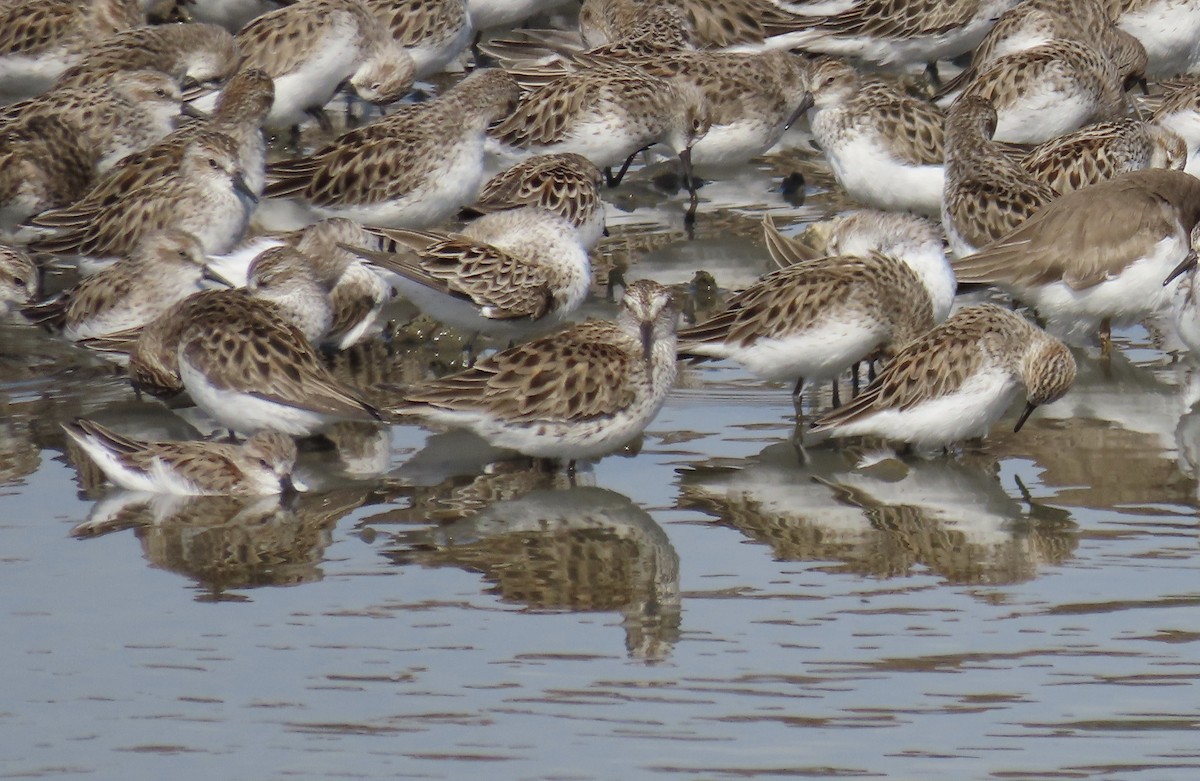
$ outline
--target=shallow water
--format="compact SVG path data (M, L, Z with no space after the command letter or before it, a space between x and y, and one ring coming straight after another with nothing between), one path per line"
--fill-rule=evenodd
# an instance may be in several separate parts
M1196 495L1200 414L1191 408L1189 367L1158 348L1155 333L1139 327L1119 333L1120 352L1105 364L1091 347L1078 350L1081 378L1065 400L1040 410L1018 436L1007 418L982 447L942 458L856 469L861 451L796 444L789 392L717 363L688 369L639 447L584 468L575 483L457 433L400 426L381 432L348 427L335 433L336 450L305 453L303 478L315 489L288 507L271 500L150 500L108 490L68 452L57 424L80 414L158 436L187 436L188 424L152 402L139 402L111 368L26 327L0 328L0 590L2 594L0 778L794 778L799 777L1192 779L1200 772L1200 639ZM611 236L597 258L599 293L609 267L678 284L707 269L724 289L739 287L770 267L757 224L766 208L788 232L842 208L799 131L782 151L731 182L709 184L692 239L683 225L681 197L662 194L642 175L612 194ZM803 170L809 185L803 205L787 204L774 188L792 170ZM392 356L387 370L408 378L423 371Z

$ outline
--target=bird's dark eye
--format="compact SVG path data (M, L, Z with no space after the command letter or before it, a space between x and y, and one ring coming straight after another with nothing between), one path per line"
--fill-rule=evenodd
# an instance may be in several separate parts
M215 159L211 158L207 161L212 169L217 169L220 167L218 162Z
M271 470L271 465L266 458L260 458L258 461L260 465L265 469Z
M835 76L830 76L826 77L824 81L824 86L829 86L835 82Z
M161 88L155 89L155 95L159 97L164 97L164 99L167 95L167 91Z
M380 82L375 82L377 83L372 84L370 88L373 91L377 91L381 89L382 85Z
M20 278L15 278L14 281L17 287L23 289L27 287L26 281Z

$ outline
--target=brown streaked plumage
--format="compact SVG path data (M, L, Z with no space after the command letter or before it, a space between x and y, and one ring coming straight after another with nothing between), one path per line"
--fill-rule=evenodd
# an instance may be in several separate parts
M131 152L146 148L170 132L183 107L181 93L177 82L171 77L151 69L116 73L105 80L84 86L54 89L42 95L5 106L0 112L0 123L6 125L23 118L52 115L73 127L98 160L97 166L103 170Z
M1064 194L1129 171L1151 168L1183 169L1187 159L1187 145L1178 135L1157 125L1139 120L1128 118L1115 121L1095 124L1045 143L1029 151L1021 161L1021 165L1038 179L1059 193Z
M497 320L518 319L538 320L546 315L554 302L547 281L537 279L538 274L521 273L522 286L505 286L497 283L499 278L508 279L524 265L523 261L490 245L451 235L392 229L384 234L389 244L398 247L407 247L412 253L362 252L363 256L382 268L448 296L468 300L479 308L489 310Z
M482 173L484 131L489 123L504 115L516 99L517 89L510 77L498 70L478 70L442 96L427 103L404 107L369 125L343 134L313 154L299 159L272 164L268 169L268 184L265 192L268 197L298 197L321 215L350 217L365 223L396 227L419 227L441 221L475 196Z
M1100 0L1023 0L1002 14L972 54L971 63L939 90L936 99L948 102L973 81L981 69L998 58L1055 40L1072 40L1092 46L1111 59L1127 56L1126 52L1137 49L1130 40L1130 34L1118 28Z
M60 207L74 202L84 194L93 181L93 170L97 160L95 152L73 125L54 115L34 115L7 124L0 129L0 230L11 231L30 216L49 208Z
M343 244L375 250L381 243L379 238L351 220L334 218L324 220L307 227L294 236L296 249L311 259L314 265L331 283L328 299L331 310L331 323L319 343L341 350L378 335L382 306L394 296L394 291L379 275L346 249Z
M1131 50L1118 59L1111 59L1090 45L1070 40L1057 40L999 58L988 64L963 91L961 97L980 97L992 103L998 116L995 138L999 141L1022 143L1040 143L1092 122L1118 118L1126 114L1130 105L1125 94L1126 86L1144 74L1145 52L1135 38L1127 41Z
M364 5L393 40L407 49L414 62L416 78L422 78L442 70L470 44L473 31L465 0L363 0Z
M861 359L879 354L888 354L932 327L947 313L955 288L946 259L925 253L920 243L893 257L870 251L854 256L835 256L802 261L769 273L729 300L724 311L703 322L679 332L679 356L734 360L757 375L769 379L796 381L792 394L797 398L805 381L832 379ZM795 248L765 220L764 229L770 245L790 252Z
M900 89L877 78L862 75L850 64L831 58L820 58L811 66L810 85L814 105L809 111L809 123L816 141L826 156L838 181L853 198L867 205L890 210L911 210L932 216L938 214L944 182L944 113L935 106L903 93Z
M1016 0L943 0L931 3L924 0L860 0L847 9L824 17L807 15L794 16L779 24L771 22L764 25L770 46L796 48L832 55L864 60L884 66L897 68L955 57L975 48L994 23L997 16L1013 4Z
M419 416L429 421L469 428L494 445L541 457L577 459L607 453L639 434L658 411L675 379L675 326L679 314L669 290L649 280L639 280L626 289L617 321L589 321L480 359L473 368L407 391L390 408L394 414Z
M1167 91L1151 118L1151 122L1180 136L1187 145L1188 157L1185 170L1194 175L1200 175L1200 80L1191 80L1179 83Z
M72 63L78 60L83 50L102 37L144 24L145 18L138 0L96 0L92 2L78 2L74 0L11 0L0 5L0 87L8 94L34 95L44 91Z
M412 62L404 49L358 0L301 0L258 16L237 33L236 42L242 57L240 69L257 68L275 80L276 99L265 122L268 127L292 127L319 113L345 80L368 88L372 102L390 102L403 96L412 84ZM368 82L359 79L367 70L373 74ZM386 67L389 60L397 67Z
M15 309L25 306L38 296L40 287L38 269L26 253L15 247L0 244L0 317L6 316Z
M486 215L469 224L459 235L399 230L380 231L387 252L358 251L364 258L399 276L398 290L434 319L468 333L485 333L503 339L520 338L557 324L582 304L591 284L591 267L587 253L580 244L576 230L561 216L538 207L529 206Z
M177 228L197 236L207 253L220 254L229 251L241 236L247 223L253 196L245 183L238 162L236 144L225 135L201 130L189 144L178 171L104 203L93 203L71 213L69 225L59 233L36 240L30 244L36 250L95 259L107 259L129 254L147 234Z
M59 77L55 87L84 86L119 72L146 69L158 71L194 83L222 82L233 73L238 64L239 56L233 36L223 28L208 24L167 24L134 28L106 37L84 50L82 59Z
M580 154L566 153L533 156L492 177L484 184L476 201L464 210L468 215L492 213L527 206L536 206L557 214L575 226L585 247L595 246L604 230L604 205L601 193L604 178L599 168Z
M609 176L609 185L618 185L637 151L656 143L663 143L680 157L693 208L688 217L693 217L697 196L691 170L692 147L707 134L712 124L706 98L695 85L656 77L630 66L610 64L564 75L523 96L515 111L489 132L503 144L545 153L574 151L605 169L624 164L615 177Z
M236 317L240 309L250 309L262 305L239 291L211 290L195 294L176 304L143 328L110 335L102 339L86 340L81 344L104 353L128 354L128 370L131 382L136 389L160 398L172 398L184 391L178 368L178 344L184 328L193 321L213 320L218 317Z
M210 318L191 318L181 327L178 348L178 367L183 386L195 404L227 429L246 432L266 428L305 437L338 420L380 420L379 412L352 389L337 381L325 366L309 339L279 313L277 308L233 291L214 291L224 295L208 305L214 310Z
M806 59L787 51L745 52L667 51L646 55L617 57L607 54L581 54L559 61L560 67L536 62L522 70L514 70L514 77L526 87L543 86L564 75L617 65L634 67L646 74L668 80L695 92L703 99L705 116L711 126L706 134L695 142L691 154L692 164L727 166L741 164L771 148L809 105L810 67Z
M996 112L989 102L979 97L964 95L951 107L946 128L946 181L942 207L943 223L952 251L960 258L970 255L986 244L1007 234L1057 197L1058 193L1008 157L992 137L996 123Z
M1200 4L1195 0L1104 0L1106 8L1119 27L1139 37L1147 52L1147 74L1157 77L1169 77L1180 73L1195 72L1197 63L1196 41L1200 35Z
M1074 380L1077 366L1067 347L1019 315L991 304L962 309L942 324L902 349L858 398L816 420L813 433L827 432L833 436L878 436L928 447L942 447L966 438L985 435L988 429L1006 410L1019 390L1025 390L1027 405L1016 426L1018 431L1035 407L1055 401L1067 392Z
M175 303L200 290L205 276L205 257L198 241L189 234L177 230L148 235L131 255L85 279L63 295L24 310L26 317L38 324L61 330L64 338L73 341L98 337L143 326Z
M582 49L559 41L553 31L513 31L507 38L494 38L481 45L481 50L496 59L526 89L531 89L567 72L577 69L582 64L596 60L613 61L649 60L660 55L692 49L694 37L686 13L673 5L652 5L639 14L638 21L627 33L602 44Z
M128 490L188 495L225 495L238 496L280 493L293 490L292 473L297 457L296 445L292 437L272 431L257 431L241 444L203 441L150 441L124 436L94 421L79 418L61 427L101 468L110 481Z
M237 73L225 87L218 99L216 111L209 120L189 124L176 130L148 149L128 155L101 176L87 192L71 205L38 214L28 222L35 227L62 228L84 224L94 210L111 207L135 190L169 176L178 175L187 155L188 147L204 133L218 133L228 137L235 145L239 164L248 187L256 194L261 193L264 183L265 143L259 126L269 111L273 94L273 82L259 71L251 69Z

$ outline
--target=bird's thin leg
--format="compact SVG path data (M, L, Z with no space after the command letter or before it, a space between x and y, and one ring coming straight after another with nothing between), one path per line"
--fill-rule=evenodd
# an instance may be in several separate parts
M935 91L940 89L942 85L937 63L936 61L932 61L926 64L925 72L930 84Z
M611 174L611 169L606 169L606 176L608 187L616 187L620 184L636 156L643 150L639 149L630 155L625 161L614 178Z
M1108 317L1101 321L1100 330L1101 357L1108 358L1111 356L1112 345L1111 330L1111 321Z

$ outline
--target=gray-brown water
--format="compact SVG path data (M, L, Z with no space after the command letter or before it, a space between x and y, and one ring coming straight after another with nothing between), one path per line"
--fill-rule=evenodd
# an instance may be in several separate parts
M58 423L83 414L161 436L185 436L188 426L157 404L136 401L124 380L103 364L26 327L0 328L0 676L0 778L421 778L608 779L612 778L1191 779L1200 775L1200 559L1195 518L1200 414L1190 409L1189 366L1160 349L1153 331L1125 330L1109 364L1083 349L1080 381L1064 400L1040 411L1018 436L1001 424L982 448L947 458L857 469L858 451L795 447L789 392L719 363L688 369L638 449L583 469L576 485L461 434L398 426L381 434L348 427L333 436L339 450L305 453L306 474L317 489L285 508L272 500L148 500L105 489L67 453ZM609 239L598 264L681 284L704 268L725 288L739 287L769 267L756 222L767 207L788 230L838 210L798 132L787 150L730 182L709 184L693 240L683 231L681 198L657 194L643 176L611 194ZM795 167L809 175L808 202L789 206L773 188Z

